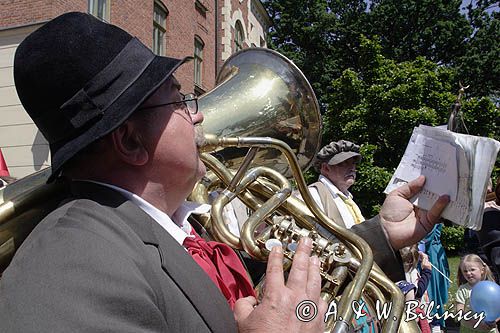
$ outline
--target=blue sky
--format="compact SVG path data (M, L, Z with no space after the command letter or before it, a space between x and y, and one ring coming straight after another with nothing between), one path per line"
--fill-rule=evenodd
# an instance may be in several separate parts
M474 5L476 2L476 0L463 0L462 3L461 10L464 14L466 10L465 9L471 2L472 1ZM496 11L500 11L499 3L497 3L497 4L490 7L487 11L490 13ZM366 3L369 5L371 2L371 0L366 0ZM405 0L401 0L403 1Z
M499 11L500 9L498 2L497 4L490 7L487 11L490 13L495 11ZM462 3L462 8L464 8L470 4L471 2L472 1L474 5L477 2L474 0L463 0Z

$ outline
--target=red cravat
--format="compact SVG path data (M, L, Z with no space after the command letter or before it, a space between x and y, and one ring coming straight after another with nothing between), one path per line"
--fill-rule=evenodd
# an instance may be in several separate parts
M431 333L431 329L429 323L426 319L420 319L419 317L418 322L418 324L422 333ZM418 314L423 314L425 317L426 313L422 308L418 307L417 307L415 311Z
M250 296L256 296L246 271L237 255L228 245L212 241L207 242L202 238L192 229L192 233L195 237L189 237L185 238L183 245L198 264L208 275L221 291L227 300L232 310L236 301L240 298Z

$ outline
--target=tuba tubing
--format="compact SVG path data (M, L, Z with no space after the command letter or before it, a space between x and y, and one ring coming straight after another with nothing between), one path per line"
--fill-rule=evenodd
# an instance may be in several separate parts
M208 135L206 149L213 149L217 147L233 147L272 148L280 150L287 159L298 187L308 207L321 225L340 239L345 239L347 245L360 261L356 261L351 265L355 270L355 277L344 292L345 297L341 298L338 308L339 317L346 318L352 318L353 310L351 305L352 301L361 299L361 294L370 277L376 284L383 287L390 296L392 302L391 317L397 320L387 320L383 328L383 332L395 332L399 326L404 306L404 299L402 294L397 288L375 264L372 271L373 259L371 249L362 238L337 225L319 209L310 195L299 167L295 156L289 147L282 141L270 138L239 137L235 138L216 138ZM253 233L258 225L258 220L262 221L277 208L280 204L274 201L258 208L258 214L244 223L242 231L242 238L246 238L245 243L252 241L254 245L245 246L253 250L257 247ZM222 202L227 203L245 189L249 182L245 181L246 186L238 188L237 193L225 191L220 202L214 207L212 215L214 226L219 224L218 230L236 237L230 233L222 219ZM347 328L347 322L339 320L333 323L332 332L344 332ZM209 169L218 170L220 174L225 174L224 182L229 183L230 172L221 172L224 168L220 165L212 165ZM255 257L262 259L261 253ZM247 177L255 179L254 175ZM283 201L282 197L277 201ZM230 182L235 184L234 179Z
M384 332L397 331L403 310L403 295L373 262L373 253L364 240L346 229L339 227L319 209L310 195L301 172L309 167L320 145L321 119L318 103L311 86L300 70L288 59L275 51L259 48L249 48L234 54L227 59L219 73L216 87L199 99L199 106L205 117L203 128L207 135L204 150L212 155L202 154L202 159L211 172L196 187L191 196L207 203L208 193L215 182L224 183L220 201L216 200L210 217L205 217L206 226L215 238L236 248L243 248L243 242L229 231L223 220L222 208L237 196L247 207L259 212L252 223L245 223L242 228L245 246L259 257L266 252L255 248L255 238L253 234L258 220L269 225L273 224L267 216L274 212L291 216L303 230L285 230L290 224L279 222L279 232L294 232L293 237L314 234L315 225L319 224L343 241L349 252L357 261L346 264L356 277L343 294L350 296L341 298L337 312L347 319L354 314L349 300L359 300L367 281L373 281L373 290L378 287L378 296L385 294L393 300L391 316L397 319L387 321L384 326ZM270 175L251 181L244 180L247 184L239 188L237 184L256 169L249 170L251 164L272 169L288 178L293 176L305 203L287 193L285 181L267 171L258 169L260 173ZM347 322L338 321L328 326L338 332L348 330ZM329 242L325 237L319 237L319 247ZM276 198L276 192L285 191ZM267 203L268 198L273 198L271 203ZM259 210L264 204L269 207ZM279 239L284 234L275 234ZM249 153L243 158L246 149ZM212 181L215 173L217 179Z

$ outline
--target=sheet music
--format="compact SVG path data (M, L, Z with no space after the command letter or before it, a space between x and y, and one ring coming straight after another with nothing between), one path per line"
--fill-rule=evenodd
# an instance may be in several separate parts
M492 139L461 134L423 125L414 129L406 150L398 167L387 187L385 193L389 192L396 188L421 175L426 175L426 182L422 191L411 200L416 206L429 210L441 194L449 194L451 201L443 213L443 217L457 224L477 230L481 229L483 208L487 182L492 170L499 149L500 143Z
M456 147L448 143L430 138L420 134L414 134L411 138L400 164L393 177L406 181L409 181L416 178L420 175L425 175L427 180L424 188L430 192L437 193L448 194L452 200L456 200L458 183L456 180L458 176L456 155L457 151ZM451 179L455 181L448 181Z

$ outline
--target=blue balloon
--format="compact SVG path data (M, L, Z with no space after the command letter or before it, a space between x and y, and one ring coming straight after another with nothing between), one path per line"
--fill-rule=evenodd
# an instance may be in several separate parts
M472 289L470 303L472 310L478 313L483 311L485 315L485 320L489 322L495 321L500 315L500 286L494 282L490 281L480 281L474 285Z

